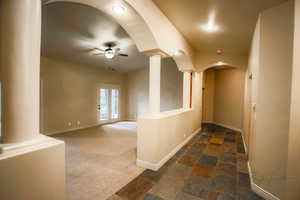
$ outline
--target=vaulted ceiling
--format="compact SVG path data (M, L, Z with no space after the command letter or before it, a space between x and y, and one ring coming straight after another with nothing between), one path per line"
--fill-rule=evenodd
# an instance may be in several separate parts
M88 6L72 3L63 3L54 3L43 6L42 33L42 55L66 60L72 62L88 65L98 66L103 68L112 69L121 72L127 72L148 66L148 58L146 57L138 51L134 43L125 30L111 18L97 9ZM122 53L126 53L130 57L117 57L111 60L106 59L104 56L94 55L100 52L93 50L95 48L106 49L105 43L113 41L116 45L116 48L120 48Z
M251 40L259 13L261 11L279 4L287 0L152 0L164 13L195 49L201 52L208 53L213 53L220 49L224 51L224 53L247 55L251 45ZM201 25L207 24L209 19L213 17L215 22L215 23L219 28L219 30L213 33L208 33L202 30L201 29Z

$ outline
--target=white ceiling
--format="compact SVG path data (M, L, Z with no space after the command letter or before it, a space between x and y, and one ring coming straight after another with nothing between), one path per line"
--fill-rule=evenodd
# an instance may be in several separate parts
M249 51L252 37L257 19L260 11L269 8L287 0L153 0L169 19L186 38L192 46L200 52L209 53L214 53L219 49L223 49L224 53L234 54L247 55ZM200 25L208 23L208 18L213 12L215 15L215 22L220 28L220 30L214 33L208 33L201 30Z
M148 59L138 51L134 43L126 32L121 26L108 16L102 12L94 8L83 5L71 3L54 3L43 6L42 35L42 55L45 56L58 58L78 63L102 67L110 69L112 68L121 72L127 72L136 70L148 66ZM104 44L108 42L116 42L118 48L121 48L121 53L129 54L129 57L117 57L112 60L108 60L102 56L92 55L98 52L91 50L95 47L105 49Z

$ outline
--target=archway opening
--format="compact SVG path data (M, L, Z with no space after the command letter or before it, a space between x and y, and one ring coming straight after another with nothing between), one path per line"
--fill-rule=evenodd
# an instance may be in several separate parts
M95 198L103 199L107 198L144 170L136 166L137 125L135 121L128 121L127 91L129 90L127 79L128 73L144 69L149 67L148 57L140 53L141 46L137 46L136 42L123 27L111 16L93 6L68 2L56 2L43 5L42 32L41 70L41 133L66 141L66 159L67 193L69 199L91 199ZM82 188L88 189L82 192Z
M239 131L242 129L243 109L244 88L245 76L245 72L238 68L226 65L215 65L210 68L206 69L203 73L203 105L202 120L204 124L208 126L212 124Z

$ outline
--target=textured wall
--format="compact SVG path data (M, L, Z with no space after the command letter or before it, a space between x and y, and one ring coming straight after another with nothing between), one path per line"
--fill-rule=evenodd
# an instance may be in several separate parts
M236 69L223 69L219 70L215 70L215 82L214 105L214 122L238 129L242 129L243 109L244 85L245 74L244 71Z
M245 72L240 69L232 68L228 68L224 69L210 69L204 72L204 82L203 111L203 122L212 122L229 127L237 129L242 129L243 111L244 85L245 76Z
M213 122L214 118L213 119L214 109L214 101L215 83L215 73L213 69L208 69L210 70L206 70L203 75L203 89L204 87L203 94L203 112L202 114L203 118L203 122Z
M161 74L161 111L165 111L177 109L182 108L183 77L183 73L178 70L176 63L172 59L168 58L162 60ZM134 120L139 116L147 113L149 104L148 100L149 96L149 68L144 68L144 69L133 72L127 74L127 119Z
M257 99L255 129L254 136L250 141L253 143L251 157L251 167L254 174L255 183L272 194L282 199L285 192L285 179L287 167L288 140L291 96L291 81L293 53L293 36L294 32L293 23L293 2L290 1L281 5L262 12L260 22L260 43L259 66Z
M41 89L42 93L41 100L42 98L41 107L41 117L42 133L49 134L59 131L66 131L77 128L95 125L99 123L97 105L99 104L98 99L98 92L99 84L112 84L124 87L124 78L122 74L101 69L96 67L80 65L68 62L42 57L41 64L41 76L42 84ZM122 109L124 109L124 97L120 97L123 99L121 103L121 112L124 113ZM121 89L121 96L125 95L125 91ZM81 121L79 126L76 121ZM67 124L71 122L71 127Z

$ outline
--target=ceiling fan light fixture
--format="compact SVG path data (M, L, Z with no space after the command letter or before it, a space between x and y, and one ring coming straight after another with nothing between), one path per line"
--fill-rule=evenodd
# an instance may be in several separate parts
M115 54L113 50L107 50L104 55L107 59L111 59L114 58Z

